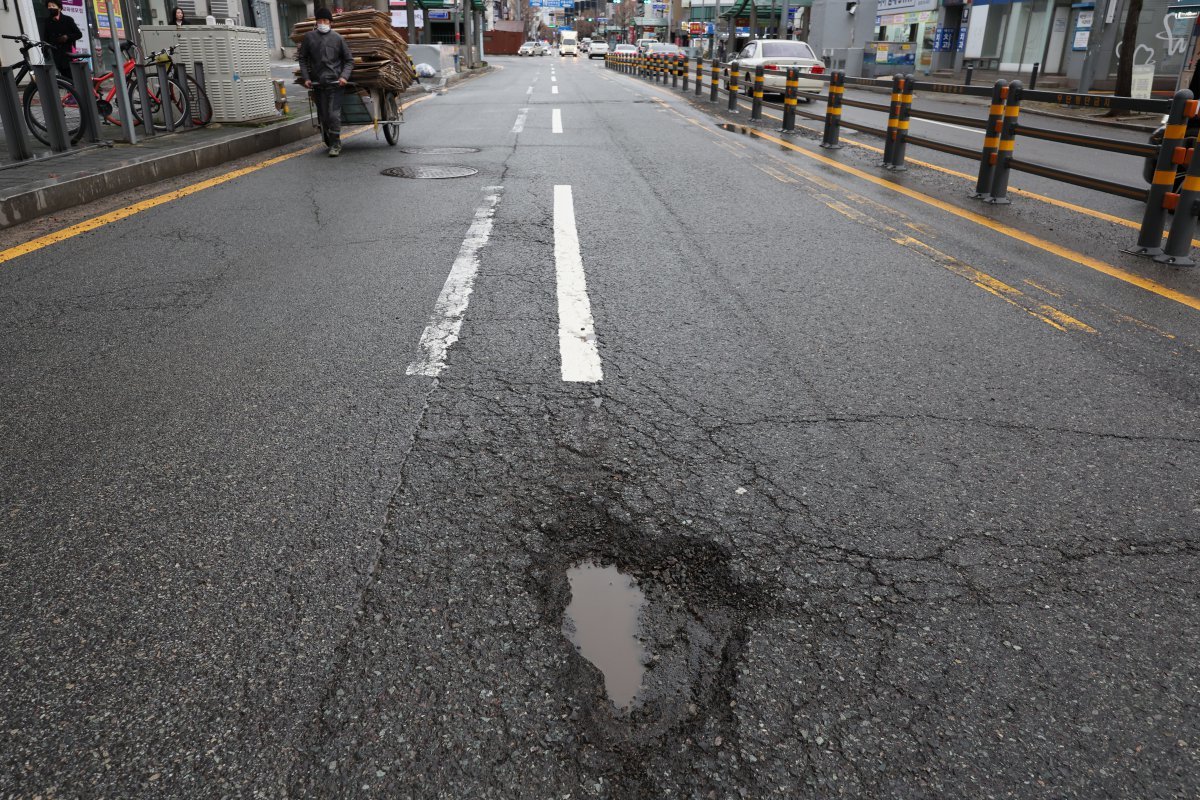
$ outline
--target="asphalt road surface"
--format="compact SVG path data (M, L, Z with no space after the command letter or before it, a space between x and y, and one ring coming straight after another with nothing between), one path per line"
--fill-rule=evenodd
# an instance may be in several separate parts
M1138 232L1120 221L1022 195L1002 209L975 205L962 178L922 168L887 176L863 147L827 154L811 136L755 138L683 97L584 61L496 59L499 69L410 106L400 146L467 151L402 153L366 130L348 139L341 159L295 147L241 176L94 222L52 243L9 241L0 257L0 764L0 797L822 798L835 797L1195 798L1200 791L1200 276L1121 254ZM598 667L597 642L634 665L638 695L629 707ZM632 629L609 639L580 610L587 593ZM427 181L382 175L387 167L477 169L467 177Z

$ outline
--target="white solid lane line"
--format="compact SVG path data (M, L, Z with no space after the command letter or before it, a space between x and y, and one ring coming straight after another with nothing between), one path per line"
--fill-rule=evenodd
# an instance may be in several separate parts
M573 205L572 186L557 184L554 188L554 226L561 369L562 380L573 382L601 382L603 375L582 261Z
M937 121L914 118L915 121L934 125L952 128L975 134L975 133L979 133L980 129L973 128L947 123Z
M556 108L552 112L552 133L563 133L561 110Z
M552 89L552 94L558 94L559 90L557 86L553 86Z
M493 186L484 188L488 193L482 204L478 207L439 297L436 302L434 312L420 339L417 358L407 367L407 374L437 377L444 367L447 351L457 340L468 305L479 263L480 250L487 244L492 229L495 212L500 200L503 187Z
M515 123L512 129L512 133L520 133L523 131L529 109L527 108L520 108Z

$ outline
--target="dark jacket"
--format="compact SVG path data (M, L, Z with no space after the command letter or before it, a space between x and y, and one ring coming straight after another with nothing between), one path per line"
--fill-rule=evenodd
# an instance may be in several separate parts
M340 77L349 80L353 67L353 57L343 37L334 31L324 34L314 30L306 34L299 47L298 54L301 82L310 80L315 84L335 84Z
M73 18L65 13L60 13L58 18L48 17L43 21L43 39L54 46L53 56L56 65L60 72L66 72L69 77L70 59L66 57L74 50L75 42L79 41L83 35ZM65 42L59 42L59 38L64 36L68 37Z

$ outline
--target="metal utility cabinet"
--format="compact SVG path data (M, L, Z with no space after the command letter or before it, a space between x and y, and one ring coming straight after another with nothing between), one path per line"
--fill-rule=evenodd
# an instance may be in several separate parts
M271 76L266 31L258 28L220 25L187 25L183 26L142 26L141 31L144 45L149 51L175 46L174 60L186 64L190 72L195 61L203 62L205 75L205 88L212 105L214 122L238 122L276 116L274 88Z

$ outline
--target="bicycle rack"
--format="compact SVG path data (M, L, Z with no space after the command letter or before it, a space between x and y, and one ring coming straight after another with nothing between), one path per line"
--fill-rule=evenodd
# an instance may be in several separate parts
M56 153L66 152L70 147L65 118L61 103L57 101L59 96L54 68L49 65L33 65L32 71L41 101L41 109L45 119L47 133L52 151Z
M32 158L33 154L28 142L23 133L25 127L20 108L19 97L13 67L0 67L0 122L3 126L8 153L17 161L23 161Z
M72 80L77 100L79 100L85 139L90 143L99 143L105 140L101 136L101 121L98 108L96 95L92 90L92 71L89 63L76 61L72 63Z

